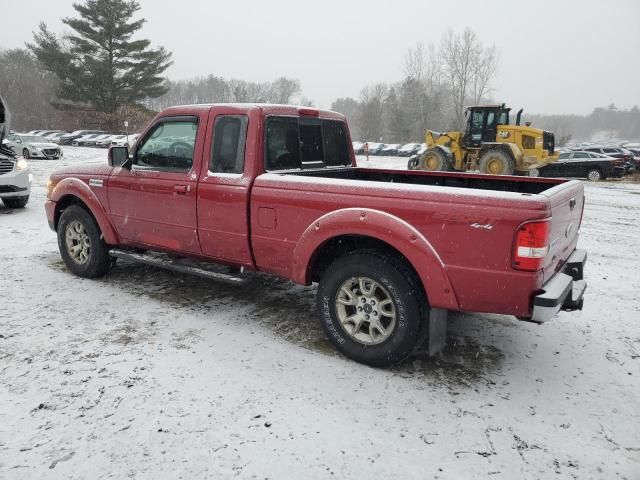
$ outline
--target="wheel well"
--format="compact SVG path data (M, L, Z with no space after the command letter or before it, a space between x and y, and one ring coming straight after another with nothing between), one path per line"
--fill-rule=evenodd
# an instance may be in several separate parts
M92 212L90 210L84 202L79 198L73 195L66 195L56 202L56 207L54 217L54 229L57 230L58 223L61 215L64 210L68 207L72 205L77 205L85 209L89 214L93 216Z
M342 256L355 251L368 250L373 250L403 263L415 276L417 282L422 289L422 293L427 296L425 288L417 272L413 266L403 254L392 246L381 240L371 237L356 235L342 235L344 236L335 237L327 241L314 252L309 265L309 275L312 282L318 282L326 269L333 261Z

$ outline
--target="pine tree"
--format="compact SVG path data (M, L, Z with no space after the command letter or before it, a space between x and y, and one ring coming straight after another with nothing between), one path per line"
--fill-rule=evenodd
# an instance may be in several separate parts
M134 40L133 35L144 25L145 19L135 20L131 19L140 8L136 0L87 0L82 4L72 4L80 18L63 18L63 22L76 32L59 38L49 30L44 22L40 23L39 31L34 32L34 42L26 45L49 72L53 72L60 80L59 100L73 104L90 105L100 112L114 112L121 106L138 102L148 97L155 98L167 92L162 74L171 64L171 54L162 47L151 49L149 39Z

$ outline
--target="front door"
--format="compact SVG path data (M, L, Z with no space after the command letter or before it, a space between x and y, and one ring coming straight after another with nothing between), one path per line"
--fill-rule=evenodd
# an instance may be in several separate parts
M484 110L478 109L471 109L467 121L467 130L463 142L466 148L479 148L483 140L484 118Z
M197 231L196 201L198 172L196 172L198 152L196 141L198 118L190 116L164 117L156 123L136 146L136 150L132 154L132 165L130 170L121 168L114 171L109 184L109 200L113 223L123 240L138 245L156 247L160 249L200 253Z

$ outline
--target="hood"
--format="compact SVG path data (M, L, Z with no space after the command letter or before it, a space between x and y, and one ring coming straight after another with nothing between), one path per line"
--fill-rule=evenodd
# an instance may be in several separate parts
M59 148L57 144L48 142L27 142L28 145L39 149L55 149Z
M10 121L11 117L10 112L8 106L0 94L0 143L8 134L10 130Z
M87 165L82 164L70 166L57 170L52 173L52 177L60 176L61 177L80 175L95 176L109 176L114 168L107 165L105 160L105 164Z

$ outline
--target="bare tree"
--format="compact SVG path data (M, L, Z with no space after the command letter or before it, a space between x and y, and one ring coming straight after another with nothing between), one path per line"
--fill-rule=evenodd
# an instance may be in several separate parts
M473 100L475 104L479 104L490 92L490 83L496 73L499 59L495 44L490 47L480 49L475 56L473 64L473 82L472 86Z
M490 83L496 71L497 65L497 54L494 46L485 48L475 33L471 28L467 28L461 33L455 33L450 28L442 37L439 48L439 52L442 63L443 75L449 89L454 109L456 126L461 127L464 123L463 115L465 103L470 100L477 103L481 101L482 97L488 93Z
M427 70L428 58L427 51L423 42L419 40L414 47L409 47L404 55L403 66L405 77L412 78L418 80L422 80Z
M358 117L358 121L364 141L379 141L383 137L384 131L384 101L388 94L388 86L382 82L371 86L364 87L361 91L360 96L360 113Z

